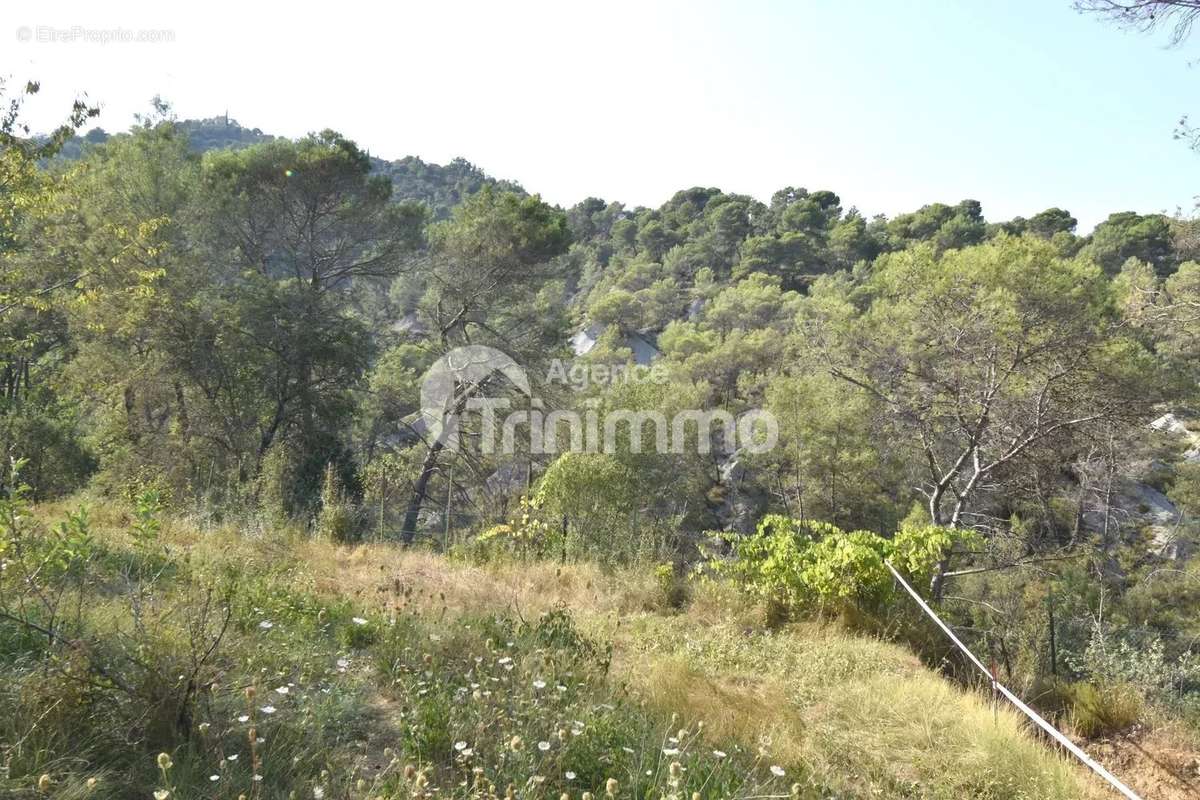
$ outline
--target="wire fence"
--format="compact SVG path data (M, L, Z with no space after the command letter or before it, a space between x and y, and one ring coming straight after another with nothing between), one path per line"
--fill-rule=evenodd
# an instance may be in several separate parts
M1051 724L1033 710L1011 691L997 681L994 674L966 646L929 606L890 563L885 561L885 564L893 576L914 600L926 615L930 617L966 657L986 676L994 691L1007 699L1049 736L1103 779L1117 791L1129 800L1142 800L1139 796Z

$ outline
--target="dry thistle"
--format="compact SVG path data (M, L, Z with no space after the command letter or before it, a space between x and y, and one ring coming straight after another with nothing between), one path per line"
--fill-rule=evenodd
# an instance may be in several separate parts
M37 785L38 791L44 794L49 794L52 784L52 780L48 774L42 774L39 779Z
M618 781L614 778L609 778L606 782L606 795L609 797L615 797L618 791L619 787Z
M668 784L672 790L668 797L674 800L679 800L678 790L680 785L683 769L681 764L677 761L673 761L669 766L669 773Z

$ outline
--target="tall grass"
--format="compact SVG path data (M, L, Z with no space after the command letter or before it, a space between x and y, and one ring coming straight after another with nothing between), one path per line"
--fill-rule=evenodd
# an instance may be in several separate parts
M0 626L0 793L16 797L150 797L158 790L183 798L354 798L603 795L613 781L614 797L917 797L1066 798L1090 796L1079 772L1025 732L1016 717L992 709L985 698L952 687L897 645L812 624L765 630L759 611L722 583L689 586L685 605L653 570L540 563L473 565L381 544L351 546L267 528L251 537L232 527L163 520L157 537L167 569L154 593L162 624L145 642L157 673L169 684L192 647L186 623L205 585L232 586L230 624L209 684L199 697L186 730L156 734L131 720L151 717L149 710L84 687L47 663L68 656L16 627ZM94 507L90 523L111 564L122 564L133 548L128 510L108 505ZM94 633L129 625L120 583L111 575L89 588L87 624ZM45 523L60 518L63 506L34 510ZM172 760L165 774L155 761L160 751Z

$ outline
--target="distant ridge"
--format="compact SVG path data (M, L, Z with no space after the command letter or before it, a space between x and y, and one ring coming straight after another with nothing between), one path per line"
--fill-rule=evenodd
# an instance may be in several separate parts
M526 190L517 182L493 178L480 168L464 158L456 158L444 165L425 161L413 155L391 161L372 156L372 171L387 176L392 180L395 200L416 200L428 205L435 219L447 218L452 208L468 196L487 186L524 194ZM198 153L228 148L240 148L271 141L280 137L264 132L259 128L248 128L226 115L202 119L176 120L177 127L187 134L191 148ZM83 135L75 137L66 143L59 156L70 159L79 158L86 146L106 142L112 136L102 128L94 128Z

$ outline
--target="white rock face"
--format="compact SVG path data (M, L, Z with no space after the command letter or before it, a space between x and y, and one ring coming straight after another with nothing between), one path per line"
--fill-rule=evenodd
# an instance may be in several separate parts
M627 348L632 352L635 363L642 366L650 365L661 353L648 335L635 332L623 334L619 341L620 346ZM607 327L596 322L572 335L571 343L575 356L585 355L593 349Z
M1167 413L1156 419L1149 424L1151 428L1162 432L1173 433L1191 437L1187 428L1179 418L1174 413Z
M1187 447L1183 457L1186 462L1193 463L1200 462L1200 433L1193 432L1175 413L1166 413L1150 423L1150 427L1155 430L1179 436L1183 439Z

